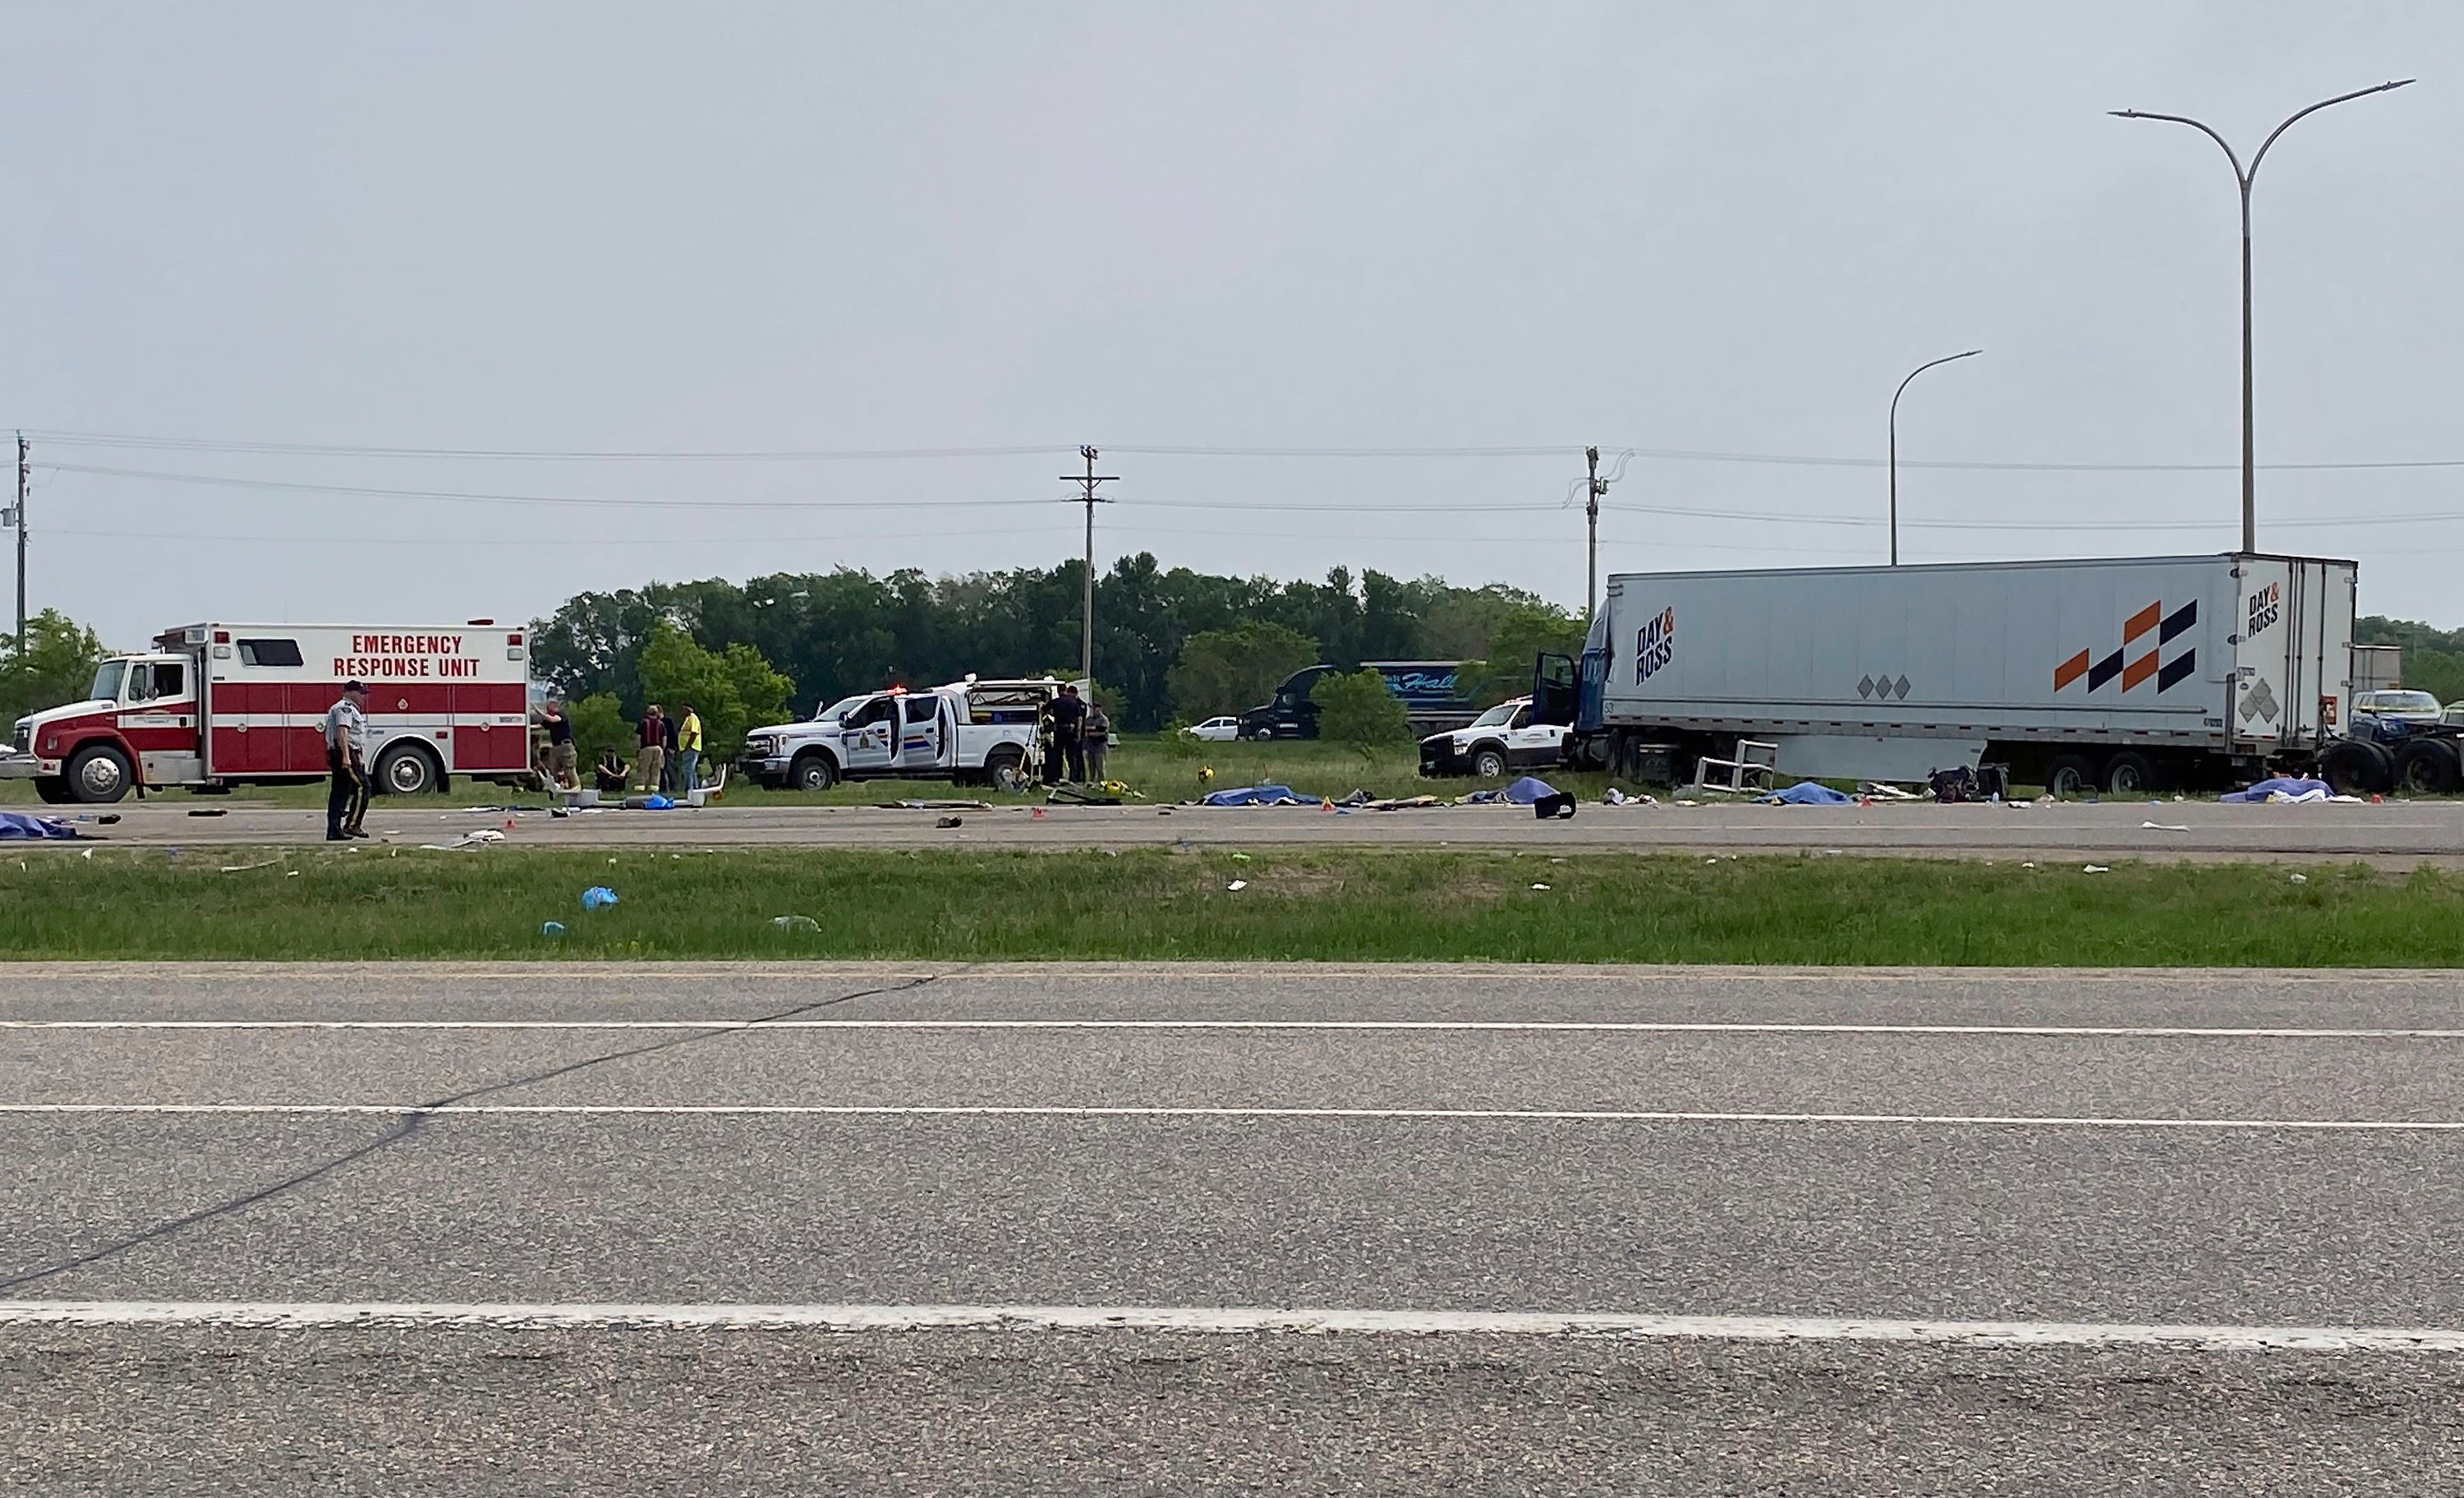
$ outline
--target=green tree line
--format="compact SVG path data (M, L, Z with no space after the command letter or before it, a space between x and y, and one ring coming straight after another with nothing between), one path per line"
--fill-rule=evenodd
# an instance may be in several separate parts
M930 685L965 676L1039 675L1079 656L1083 563L935 578L911 568L877 577L861 569L773 574L738 584L717 579L574 595L534 630L536 671L576 701L606 694L628 718L658 696L646 692L644 653L662 625L714 655L743 646L787 679L796 711L890 684ZM1119 560L1096 580L1094 670L1120 727L1140 731L1257 705L1289 672L1321 660L1347 668L1374 659L1495 660L1494 695L1510 694L1528 682L1532 650L1578 644L1580 619L1527 591L1496 584L1470 588L1335 567L1320 582L1214 575L1162 565L1145 553Z

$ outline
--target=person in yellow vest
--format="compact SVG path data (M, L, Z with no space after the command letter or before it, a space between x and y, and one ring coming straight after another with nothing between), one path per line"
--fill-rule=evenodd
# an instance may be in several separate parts
M687 794L697 788L697 766L703 748L703 726L692 703L682 703L683 716L677 730L677 747L680 762L679 788Z

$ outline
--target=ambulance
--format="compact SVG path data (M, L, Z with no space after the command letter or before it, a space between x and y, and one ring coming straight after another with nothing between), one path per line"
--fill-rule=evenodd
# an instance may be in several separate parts
M130 792L179 787L210 794L236 785L308 782L328 774L322 733L323 716L351 679L365 684L371 789L408 795L449 787L451 775L513 784L532 774L526 633L483 619L444 627L206 623L164 630L145 652L111 656L99 665L87 699L16 719L0 778L32 779L40 799L53 803L112 803Z

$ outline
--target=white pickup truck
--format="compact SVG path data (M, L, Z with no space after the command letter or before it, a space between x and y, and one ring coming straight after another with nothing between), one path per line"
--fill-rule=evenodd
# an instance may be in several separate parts
M769 788L824 790L844 780L902 777L1012 786L1029 780L1038 769L1037 724L1042 709L1067 684L1054 677L990 681L974 679L913 691L902 688L850 696L825 706L808 721L753 729L747 736L737 771Z

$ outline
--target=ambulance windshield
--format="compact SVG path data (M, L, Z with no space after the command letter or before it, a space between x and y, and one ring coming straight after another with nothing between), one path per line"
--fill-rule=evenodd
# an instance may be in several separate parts
M105 660L98 669L89 695L91 699L118 700L128 663L123 659Z

